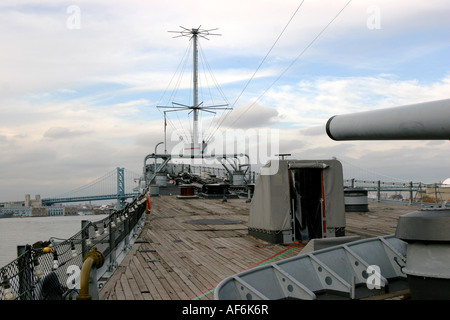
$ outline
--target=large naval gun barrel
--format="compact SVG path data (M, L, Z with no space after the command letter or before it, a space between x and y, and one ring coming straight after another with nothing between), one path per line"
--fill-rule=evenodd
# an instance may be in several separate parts
M326 125L326 132L330 138L337 141L352 140L445 140L450 139L450 99L441 100L421 103L392 108L361 112L343 115L337 115L330 118Z

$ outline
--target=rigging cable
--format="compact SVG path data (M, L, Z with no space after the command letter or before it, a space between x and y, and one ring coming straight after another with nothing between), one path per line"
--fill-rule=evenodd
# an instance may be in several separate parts
M204 70L207 70L212 80L217 91L218 91L222 98L226 103L228 105L230 104L219 84L212 71L212 69L205 55L201 46L200 41L199 44L199 49L201 61L203 66ZM216 112L212 113L214 114L209 124L208 128L204 131L205 133L204 140L206 141L209 136L209 132L215 127L211 128L216 117ZM206 72L205 73L205 79L207 82L207 86L208 90L211 100L211 104L214 105L215 101L211 91L211 87L209 86L209 82L207 81ZM220 118L215 123L219 123L221 118L224 116L225 112L222 112ZM227 111L230 112L232 111Z
M240 98L243 93L246 89L257 73L275 46L285 31L299 10L303 4L305 0L302 0L302 1L293 14L279 35L259 65L251 77L246 84L241 92L238 96L232 106L236 105L237 102Z
M172 99L173 102L176 92L180 86L183 74L188 60L187 57L191 49L191 43L189 43L181 60L169 83L163 93L157 105L159 105L162 101L173 81L176 75L180 69L182 70L176 82L175 87L172 91L171 95L168 100L168 105ZM177 134L180 139L184 139L183 136L178 133L176 127L171 120L167 117L165 117L166 120ZM181 121L177 113L177 118L181 128L185 131ZM162 115L164 115L162 111L158 108L157 108ZM186 137L187 139L187 134Z
M326 30L337 18L345 9L352 1L353 0L349 0L343 7L331 20L313 39L287 67L270 85L252 104L248 106L246 110L241 114L239 118L238 118L230 124L230 126L234 124L237 120L242 119L242 116L252 108L257 101L261 99L276 82L295 64L298 60L315 42Z
M182 122L179 117L178 112L175 112L181 128L185 134L187 140L185 141L189 141L188 133L190 133L191 139L193 136L193 132L192 127L190 122L188 122L189 124L189 129L187 133L185 129ZM187 56L181 73L180 74L179 81L178 85L174 88L173 95L173 100L175 100L175 93L177 93L179 88L181 84L181 81L187 66L189 60ZM191 86L188 91L189 92L189 96L187 101L190 101L191 97L192 89L192 83ZM188 52L190 52L192 47L192 42L190 42L188 46ZM189 74L189 78L192 79L193 75L192 69Z
M232 106L233 107L235 106L237 102L240 98L261 67L267 58L270 54L277 43L299 10L302 6L305 0L302 0L301 2L292 15L285 26L272 45L250 78L234 102ZM214 131L210 136L207 141L211 138L220 127L226 119L230 113L230 111L219 123L217 127Z

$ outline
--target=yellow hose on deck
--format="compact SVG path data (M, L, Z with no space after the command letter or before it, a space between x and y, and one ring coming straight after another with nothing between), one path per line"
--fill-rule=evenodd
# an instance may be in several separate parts
M93 268L100 268L103 264L105 260L105 256L94 247L91 251L86 254L83 260L83 265L81 270L80 281L80 290L79 294L76 298L76 300L91 300L92 296L89 293L89 285L90 273Z

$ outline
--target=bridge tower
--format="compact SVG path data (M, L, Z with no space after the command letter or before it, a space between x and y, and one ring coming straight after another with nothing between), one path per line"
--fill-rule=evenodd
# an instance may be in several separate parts
M119 210L123 208L123 206L125 199L125 191L124 172L124 168L121 168L117 167L117 210Z

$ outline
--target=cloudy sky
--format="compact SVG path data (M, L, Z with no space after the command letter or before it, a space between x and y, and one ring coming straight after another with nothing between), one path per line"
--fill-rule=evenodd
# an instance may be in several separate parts
M53 196L85 184L117 167L141 173L144 156L154 151L155 144L164 140L162 111L155 106L176 103L188 104L192 98L190 86L190 59L182 59L190 54L188 37L173 38L176 34L167 32L200 27L221 35L200 39L200 99L205 105L227 103L233 110L201 115L205 134L214 136L227 131L264 132L276 129L279 134L279 152L292 154L296 159L327 159L334 156L354 166L387 176L409 181L438 182L450 177L450 141L395 141L337 142L329 139L324 130L325 122L334 115L450 98L450 3L446 0L364 0L259 0L71 1L1 0L0 5L0 201L23 200L24 194ZM180 129L189 136L192 116L185 112L168 114L168 149L178 142ZM215 80L221 91L215 89Z

